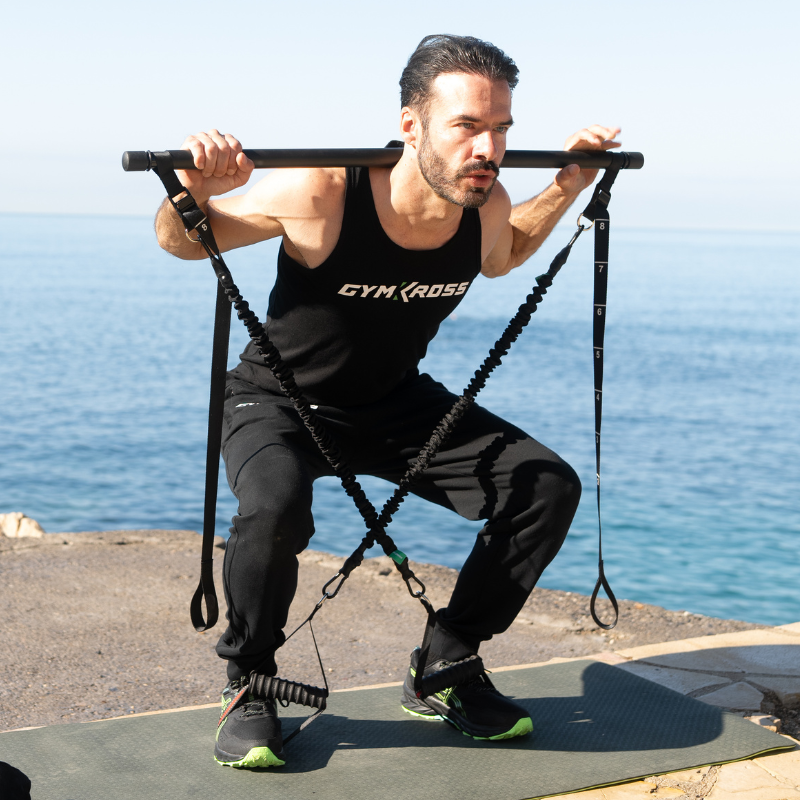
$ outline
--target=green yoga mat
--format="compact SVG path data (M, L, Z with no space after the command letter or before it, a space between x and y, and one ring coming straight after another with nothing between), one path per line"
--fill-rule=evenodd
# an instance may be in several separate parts
M411 718L399 709L399 687L333 693L326 712L286 747L287 766L265 771L241 771L217 765L211 758L217 710L203 709L85 724L73 724L0 734L0 759L21 770L32 780L32 800L158 800L235 798L239 800L385 800L418 796L449 800L523 800L611 784L660 773L735 760L792 746L787 740L738 717L603 663L578 661L498 673L494 679L497 687L529 709L534 723L534 734L503 742L477 742L446 724ZM285 732L302 720L302 709L292 706L283 713Z

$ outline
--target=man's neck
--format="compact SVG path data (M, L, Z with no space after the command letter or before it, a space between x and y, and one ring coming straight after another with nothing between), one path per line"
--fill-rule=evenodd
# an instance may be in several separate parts
M370 178L376 209L384 230L395 242L408 249L434 249L441 246L453 236L460 223L463 209L435 194L422 175L416 160L416 151L406 145L403 156L392 169L370 169Z

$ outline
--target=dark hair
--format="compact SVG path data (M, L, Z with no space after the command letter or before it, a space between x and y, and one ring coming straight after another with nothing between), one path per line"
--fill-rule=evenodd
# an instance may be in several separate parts
M458 36L447 34L427 35L419 44L409 60L400 78L401 96L401 107L412 107L424 112L429 102L433 82L439 75L451 73L470 73L496 80L506 80L512 91L517 85L519 71L513 60L493 44L470 36Z

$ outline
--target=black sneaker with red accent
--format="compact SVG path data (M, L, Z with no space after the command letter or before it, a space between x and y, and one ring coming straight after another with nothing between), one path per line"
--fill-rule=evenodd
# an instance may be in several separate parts
M244 677L232 681L223 689L221 714L217 729L214 757L219 764L240 768L263 768L285 765L280 721L273 700L256 699L248 692L248 678Z
M527 710L503 695L495 688L484 671L474 678L422 699L417 698L414 688L414 681L420 650L416 647L411 656L411 664L403 688L402 708L405 712L422 719L448 722L466 735L483 740L502 740L530 733L533 729L532 721ZM424 676L451 667L451 662L441 660L425 666Z

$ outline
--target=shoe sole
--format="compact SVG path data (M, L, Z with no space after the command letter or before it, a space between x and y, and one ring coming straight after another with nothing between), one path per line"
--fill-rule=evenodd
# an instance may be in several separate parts
M214 756L215 761L220 765L246 769L276 767L285 765L285 761L274 754L270 748L266 747L257 747L252 749L243 757L239 757L216 750Z
M528 717L523 718L517 721L511 729L505 732L488 736L479 735L478 732L471 732L467 730L454 719L436 713L431 709L431 713L421 713L408 707L404 704L401 705L402 710L408 714L417 718L429 721L444 721L449 723L463 734L476 740L487 741L496 741L514 738L520 736L530 734L533 730L532 718Z
M460 728L463 734L477 740L494 741L509 739L528 734L533 731L533 724L531 718L527 717L520 720L516 723L512 729L504 733L486 737L482 736L478 736L469 733ZM456 727L460 727L453 723Z
M431 711L426 713L415 710L401 703L401 709L406 713L416 718L431 721L445 721L444 717Z

